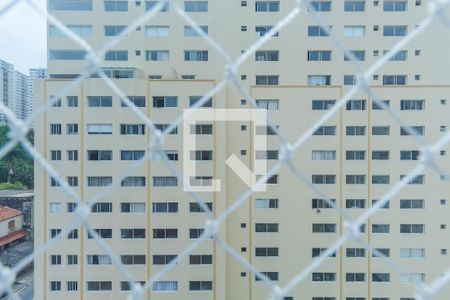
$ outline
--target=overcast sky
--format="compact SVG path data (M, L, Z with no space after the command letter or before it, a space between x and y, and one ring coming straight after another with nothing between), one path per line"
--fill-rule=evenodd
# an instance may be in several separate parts
M0 14L0 58L15 65L15 68L28 75L28 69L36 67L46 67L46 23L45 19L32 10L26 1L22 1L20 2L1 16ZM45 0L32 0L45 9ZM0 0L0 12L5 4L10 2L10 0Z

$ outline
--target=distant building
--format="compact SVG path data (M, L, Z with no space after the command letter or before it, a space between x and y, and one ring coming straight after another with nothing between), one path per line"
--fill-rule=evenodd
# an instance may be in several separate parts
M14 69L14 65L0 59L0 101L12 110L19 119L25 120L32 115L34 108L34 88L36 79L44 79L47 75L47 70L44 68L40 68L30 69L30 76L24 74ZM0 113L0 124L6 124L7 122L4 115Z
M0 250L4 249L10 244L25 237L26 235L26 231L22 229L23 221L23 214L18 210L5 206L0 206Z

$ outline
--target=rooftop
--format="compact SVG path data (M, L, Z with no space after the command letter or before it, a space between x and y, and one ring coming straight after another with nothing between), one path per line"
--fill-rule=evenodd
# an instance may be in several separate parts
M18 216L22 214L20 211L6 206L0 206L0 221L2 221Z

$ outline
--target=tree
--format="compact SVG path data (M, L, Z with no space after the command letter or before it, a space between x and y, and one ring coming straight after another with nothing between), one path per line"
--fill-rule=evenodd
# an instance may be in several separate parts
M34 186L34 164L33 159L23 147L24 146L18 144L0 160L0 183L14 183L18 183L17 187L23 185L32 190ZM8 135L11 129L7 126L0 126L0 149L9 142L10 139ZM34 135L32 130L27 134L27 138L33 145L34 141ZM11 186L14 187L14 184Z

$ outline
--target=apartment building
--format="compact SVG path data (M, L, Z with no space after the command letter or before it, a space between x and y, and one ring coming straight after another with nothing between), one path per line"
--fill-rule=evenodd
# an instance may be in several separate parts
M217 218L249 188L224 162L233 153L249 167L254 161L265 160L268 170L278 162L282 145L276 133L271 128L255 128L247 121L204 123L187 132L197 137L197 151L186 157L183 152L183 129L181 125L168 134L163 145L166 158L148 148L153 135L145 124L97 74L85 74L85 52L53 25L48 25L48 78L36 89L38 107L82 73L86 79L53 104L36 123L36 147L85 202L117 182L119 186L93 206L89 219L91 226L114 251L137 282L144 282L159 271L199 237L208 215L183 188L182 184L166 166L168 161L182 171L184 158L195 161L197 175L192 178L199 185L209 185L212 178L221 180L221 191L199 193ZM440 42L448 36L448 28L437 22L398 52L369 80L374 96L360 91L308 139L292 157L293 162L307 179L355 219L369 208L418 163L423 142L434 143L446 133L448 124L450 86L447 74L450 67L449 44ZM236 58L295 7L296 0L169 1L156 17L126 36L116 48L106 53L101 67L114 84L162 131L204 95L218 85L224 77L224 59L194 30L176 14L175 3L185 10L232 58ZM414 300L415 284L428 283L439 277L449 263L448 202L449 186L445 175L426 168L362 227L362 241L393 261L396 268L355 241L347 243L291 291L284 299L339 300ZM299 16L248 59L239 69L239 79L288 140L293 143L355 85L355 67L306 8ZM276 283L283 287L343 234L345 218L321 197L284 166L267 181L267 191L254 193L236 211L229 215L217 234L235 251ZM63 237L35 262L35 299L124 299L131 289L128 281L83 226ZM369 67L402 38L416 29L427 15L428 0L356 0L334 1L311 1L325 23L353 53L362 68ZM220 299L268 299L270 288L231 256L215 240L208 240L153 284L143 299ZM133 21L156 5L156 1L48 0L48 10L96 49L115 38ZM77 206L56 180L36 166L36 247L42 245L69 225ZM251 108L250 104L230 83L205 103L203 108ZM405 122L401 125L371 100L375 95ZM267 136L267 150L262 152L254 147L254 134ZM444 171L450 167L445 147L436 158L436 162ZM151 157L124 178L120 176L147 153ZM446 299L450 289L444 287L435 299ZM422 138L412 137L404 125L411 126Z

